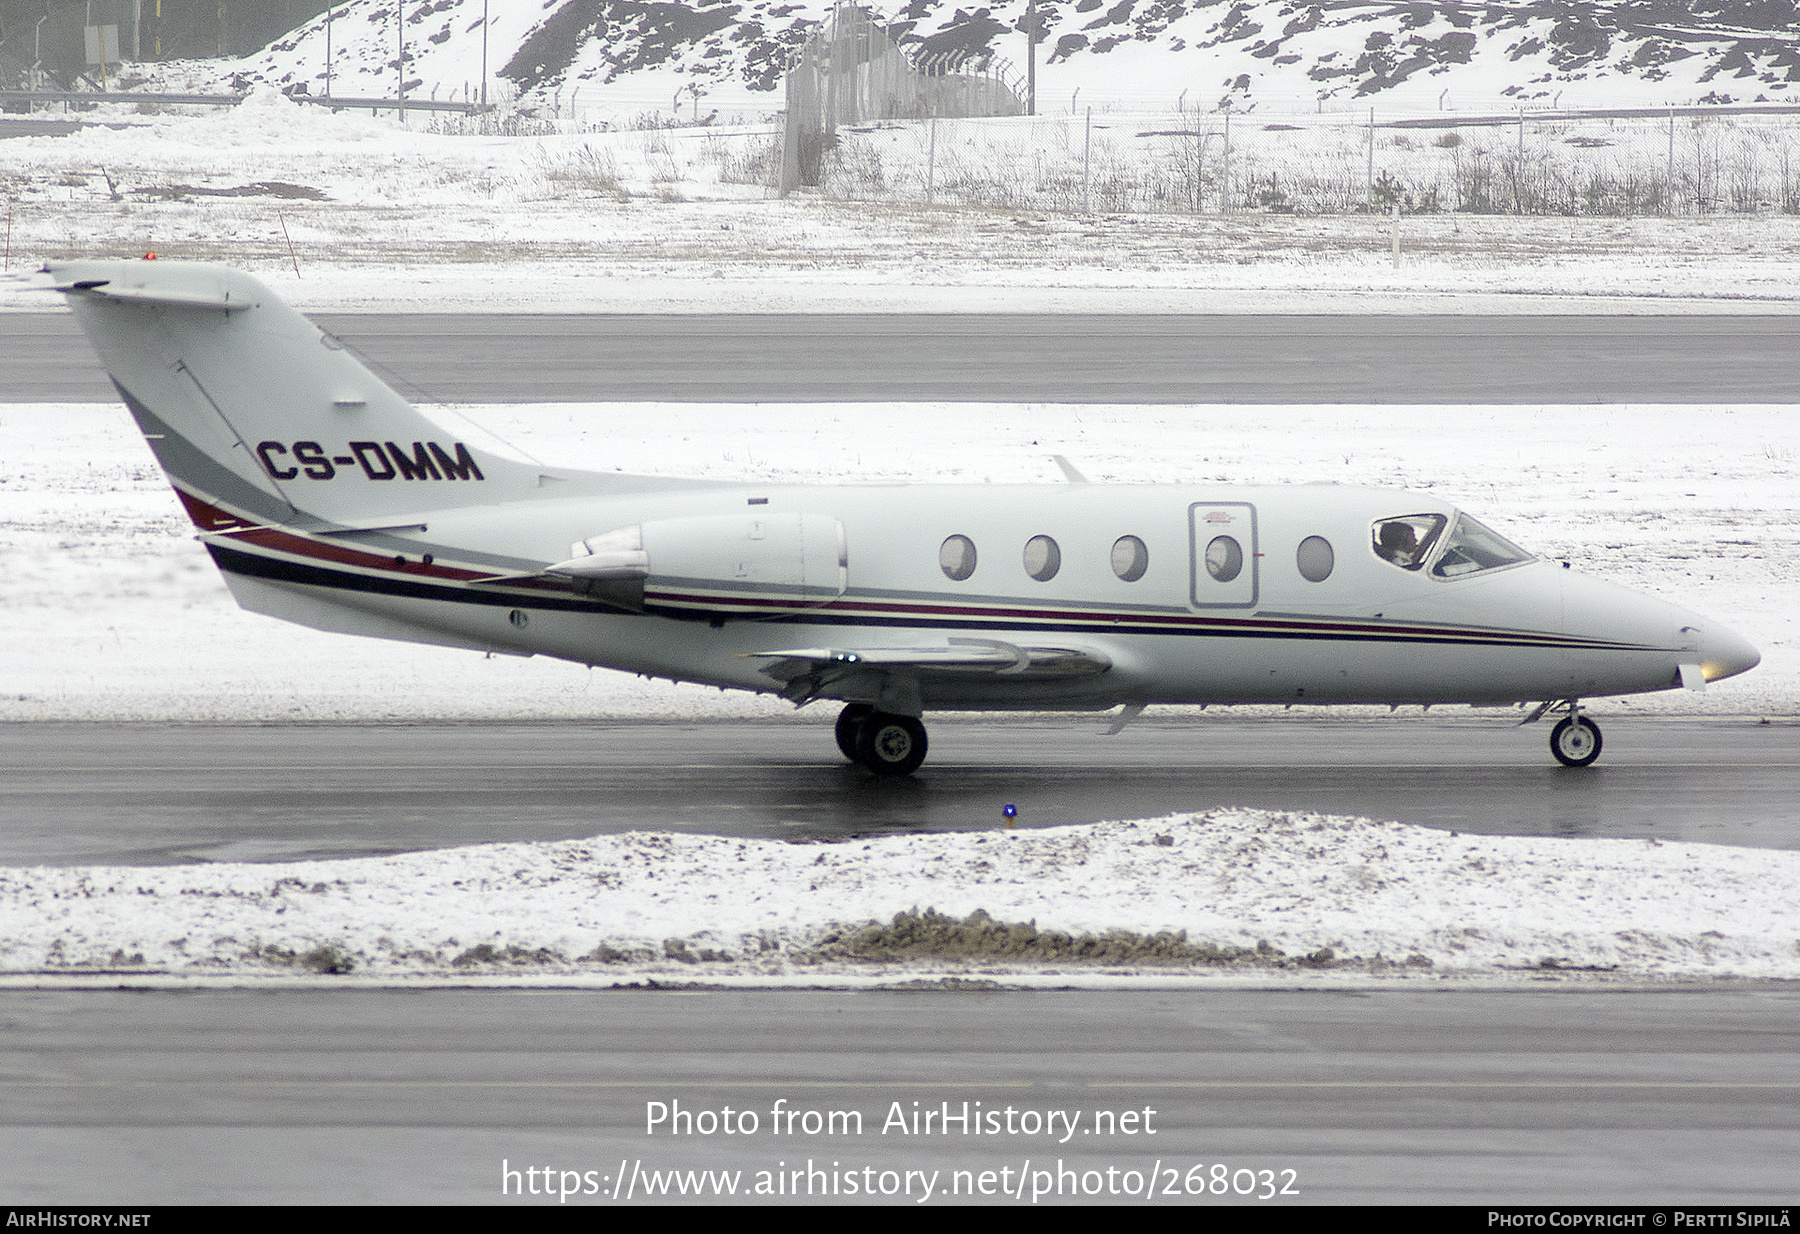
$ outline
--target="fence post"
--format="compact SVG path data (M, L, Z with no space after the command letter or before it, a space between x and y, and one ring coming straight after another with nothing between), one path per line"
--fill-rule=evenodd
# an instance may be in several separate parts
M1525 165L1524 160L1524 138L1525 124L1522 107L1518 115L1518 126L1515 185L1515 214L1523 215Z
M1225 108L1224 121L1221 197L1221 214L1230 212L1230 176L1229 171L1230 139L1229 135L1230 107L1228 100Z
M1702 137L1705 120L1704 116L1696 116L1694 124L1696 159L1695 196L1696 203L1695 212L1697 218L1705 215L1703 144Z
M1669 114L1665 213L1671 216L1675 213L1675 110L1671 108Z
M1196 174L1194 190L1194 212L1198 215L1203 209L1203 177L1205 136L1202 115L1197 101L1195 117L1196 155Z
M1091 158L1091 124L1092 110L1090 105L1086 113L1084 144L1083 201L1082 211L1084 215L1090 212L1090 180Z
M934 115L929 122L927 198L928 204L934 204L935 152L935 142L937 123L937 119Z
M1373 212L1374 208L1373 193L1374 116L1374 108L1370 107L1369 114L1367 136L1367 171L1366 208Z

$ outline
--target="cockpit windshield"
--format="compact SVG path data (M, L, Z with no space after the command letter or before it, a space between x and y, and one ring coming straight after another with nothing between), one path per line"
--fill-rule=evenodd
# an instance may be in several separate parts
M1532 561L1534 556L1465 514L1459 514L1443 550L1431 571L1434 576L1448 579L1461 577L1477 572Z
M1436 514L1413 514L1378 520L1372 526L1372 547L1377 556L1405 570L1416 571L1423 566L1447 522L1444 516Z

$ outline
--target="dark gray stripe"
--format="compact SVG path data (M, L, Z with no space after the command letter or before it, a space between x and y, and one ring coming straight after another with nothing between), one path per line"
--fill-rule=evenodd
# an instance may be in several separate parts
M290 504L251 484L220 464L172 428L127 390L115 377L113 383L166 473L198 493L266 523L281 524L294 522L297 513Z
M387 576L365 575L319 565L299 563L227 547L217 542L207 542L206 547L220 569L243 576L338 590L497 607L617 615L617 610L597 602L573 598L493 591Z

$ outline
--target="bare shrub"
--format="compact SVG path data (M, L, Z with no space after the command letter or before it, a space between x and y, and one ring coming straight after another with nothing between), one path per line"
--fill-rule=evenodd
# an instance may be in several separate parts
M544 156L539 169L546 180L569 191L605 196L622 201L629 199L630 194L619 179L616 160L611 150L584 144L578 148L558 154Z
M719 178L722 182L763 186L772 188L778 186L782 152L780 136L772 136L752 141L733 152L727 147L721 162Z

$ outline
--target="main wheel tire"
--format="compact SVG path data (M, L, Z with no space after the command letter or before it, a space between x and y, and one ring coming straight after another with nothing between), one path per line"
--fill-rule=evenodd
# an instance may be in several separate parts
M856 746L857 733L862 721L875 712L874 706L868 704L850 703L843 708L836 722L835 735L837 745L845 758L853 762L858 761Z
M910 774L922 764L927 754L927 739L924 726L920 721L911 717L875 712L864 718L857 728L856 761L878 776L897 776Z
M1586 767L1596 761L1602 750L1602 737L1598 725L1583 716L1562 719L1552 730L1549 743L1552 754L1562 764L1569 767Z

